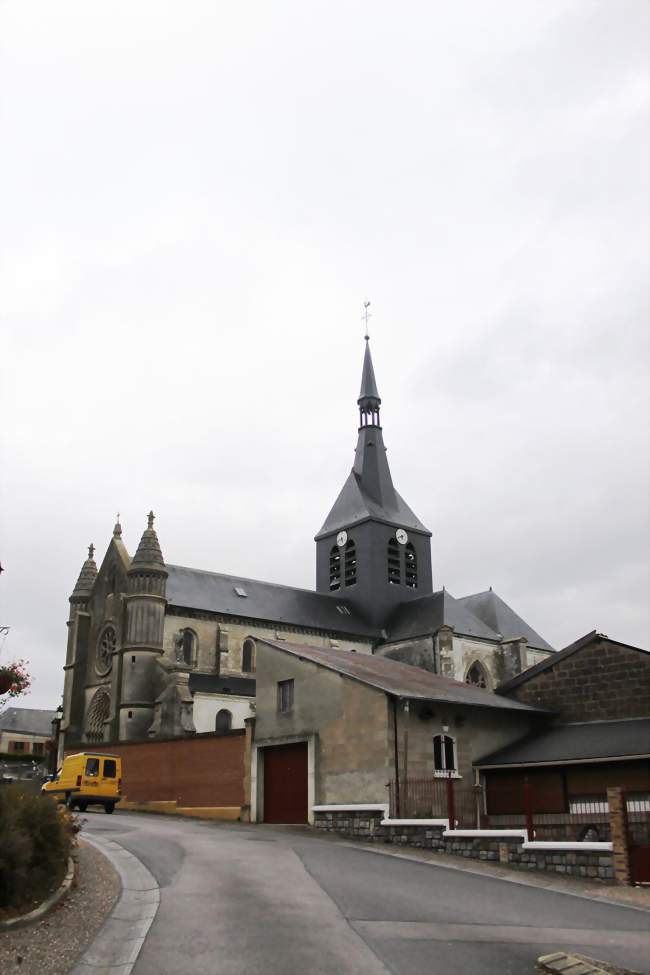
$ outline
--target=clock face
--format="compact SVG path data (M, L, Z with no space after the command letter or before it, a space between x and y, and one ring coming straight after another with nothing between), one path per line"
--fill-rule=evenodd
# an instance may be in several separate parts
M405 530L399 529L396 533L396 539L399 544L404 545L408 542L408 536Z
M336 540L338 547L342 548L346 544L348 536L347 537L347 532L344 530L338 533Z

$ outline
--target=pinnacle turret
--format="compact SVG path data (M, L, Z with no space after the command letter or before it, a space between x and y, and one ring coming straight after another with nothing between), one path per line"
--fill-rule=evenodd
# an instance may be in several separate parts
M148 517L148 526L143 533L136 552L132 560L130 573L144 569L153 569L164 570L165 565L157 535L153 526L154 522L154 513L150 511Z
M94 560L94 545L91 543L88 549L88 556L82 567L76 584L70 598L71 601L84 602L88 599L97 575L97 566Z

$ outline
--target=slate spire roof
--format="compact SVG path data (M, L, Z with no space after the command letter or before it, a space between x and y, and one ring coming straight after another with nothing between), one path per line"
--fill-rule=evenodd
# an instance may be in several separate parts
M376 382L369 343L369 337L366 335L366 345L365 349L360 392L358 402L359 406L368 408L378 407L381 402Z
M346 527L371 519L421 532L427 535L431 534L397 492L393 484L379 419L380 400L368 340L366 340L360 395L358 401L363 422L359 428L353 468L323 525L316 536L316 540Z
M143 533L136 552L132 559L131 570L145 568L164 569L165 565L157 535L153 526L154 520L154 515L151 510L148 516L148 526Z
M70 598L78 600L85 600L90 594L97 575L97 566L94 560L94 546L92 542L88 549L88 557L83 564L76 584Z

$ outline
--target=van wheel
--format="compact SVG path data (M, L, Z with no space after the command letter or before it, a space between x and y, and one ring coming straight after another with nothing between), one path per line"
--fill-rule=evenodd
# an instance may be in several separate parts
M77 803L77 807L80 812L85 812L87 808L87 803L82 801L81 801Z
M74 803L72 797L70 793L66 793L65 798L65 805L67 809L72 810L74 807Z
M107 803L105 806L105 811L107 814L111 814L114 812L115 804L113 803Z

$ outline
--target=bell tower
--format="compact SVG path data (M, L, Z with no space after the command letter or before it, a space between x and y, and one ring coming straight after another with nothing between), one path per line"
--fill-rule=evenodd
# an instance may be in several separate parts
M366 333L360 394L358 399L359 425L354 465L333 507L315 538L317 550L316 590L355 603L371 625L381 628L397 605L432 592L431 533L419 520L395 489L387 459L380 419L381 398L378 391L368 338Z

